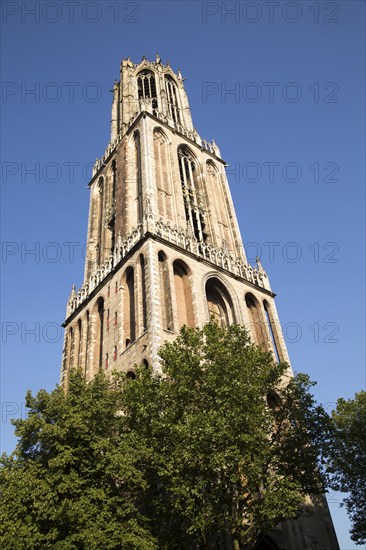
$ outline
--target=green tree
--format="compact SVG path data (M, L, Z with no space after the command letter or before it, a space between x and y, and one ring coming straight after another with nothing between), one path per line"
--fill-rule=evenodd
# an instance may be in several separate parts
M218 537L222 540L232 539L234 548L252 548L280 521L297 516L306 494L322 492L323 446L329 435L328 417L321 406L317 405L309 391L311 384L305 375L289 376L288 365L275 363L272 356L251 343L244 328L234 325L223 329L211 322L201 330L184 328L174 343L166 343L160 350L162 373L159 377L141 368L134 383L124 382L123 409L129 429L139 435L144 447L149 448L151 461L144 466L149 486L144 496L146 513L154 519L153 532L159 541L159 548L214 548Z
M184 328L173 344L165 343L161 350L161 373L157 374L144 367L139 367L135 381L116 373L111 382L100 374L87 384L79 371L71 372L68 393L59 388L50 393L41 390L37 396L27 395L28 419L14 421L19 442L13 456L3 458L3 465L0 469L0 547L6 549L85 549L192 550L215 548L218 540L226 542L228 547L252 549L277 523L298 514L306 494L321 492L323 467L322 447L329 435L328 417L309 392L311 384L305 375L290 378L288 365L275 363L272 356L251 343L245 329L236 325L225 328L210 323L201 330Z
M144 452L135 436L126 435L120 414L121 404L121 391L110 387L110 382L100 374L87 385L79 371L72 371L67 395L61 387L50 393L42 390L34 398L29 392L26 397L26 404L29 411L27 419L14 421L19 442L13 456L3 457L0 472L0 547L5 550L60 549L137 549L152 550L158 548L149 531L146 519L139 511L139 499L145 488L146 483L138 463Z
M366 544L366 390L355 394L355 398L347 400L339 399L336 408L332 414L334 429L330 455L330 467L331 477L330 484L333 489L343 492L347 492L348 496L343 499L352 523L351 538L358 544Z

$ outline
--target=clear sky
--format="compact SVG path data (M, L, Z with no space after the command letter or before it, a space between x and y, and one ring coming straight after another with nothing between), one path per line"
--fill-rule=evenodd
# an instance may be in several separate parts
M72 283L81 286L83 275L83 249L87 232L89 164L102 155L108 142L113 80L119 78L119 63L124 56L138 62L143 55L154 61L156 52L184 75L195 126L203 139L215 139L227 164L230 186L249 260L260 256L277 296L277 307L294 370L306 372L317 382L315 395L330 411L338 397L348 398L365 387L364 150L365 3L361 1L233 2L144 2L102 1L28 2L2 1L2 14L2 289L1 450L10 452L16 443L9 420L24 413L24 396L27 390L52 389L59 380L62 344L61 324ZM356 549L348 535L349 521L339 506L339 494L328 498L342 550Z

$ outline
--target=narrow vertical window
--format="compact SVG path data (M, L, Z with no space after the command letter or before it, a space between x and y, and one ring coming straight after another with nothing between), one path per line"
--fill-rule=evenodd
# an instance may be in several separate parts
M167 97L169 113L172 119L175 124L181 124L181 119L178 98L178 94L177 87L175 83L169 75L165 77L166 85Z
M111 233L111 252L114 252L116 238L115 233L115 208L116 186L116 172L117 174L116 165L116 161L113 159L111 168L112 176L111 202L110 206L111 208L111 217L109 222L109 226Z
M87 309L85 321L86 325L86 331L85 329L86 334L85 349L85 368L84 373L86 377L88 371L89 365L90 342L90 315L88 310Z
M140 135L137 130L134 134L135 159L135 175L134 173L136 188L137 214L137 223L142 223L142 185L141 162L141 156L140 139Z
M135 316L135 295L134 272L132 267L130 267L126 270L125 277L125 283L124 318L125 338L125 342L126 348L136 340Z
M175 290L178 324L178 328L180 328L184 325L195 327L195 321L193 309L193 301L189 277L187 268L179 261L175 261L173 264Z
M264 308L268 327L272 344L276 359L278 363L281 361L280 352L280 345L277 332L274 325L272 312L269 303L264 299L263 304Z
M82 323L81 319L79 319L77 325L77 330L78 334L77 339L78 346L77 347L77 359L76 364L78 368L81 366L81 362L82 342Z
M146 292L146 287L145 266L145 262L144 257L141 253L140 258L140 262L141 282L141 286L142 308L142 315L143 331L147 331L147 313Z
M70 346L69 364L69 368L73 368L74 364L74 360L75 340L75 336L73 327L71 327L69 332L70 340L69 342Z
M91 323L91 346L93 350L93 354L91 367L90 372L91 375L95 374L97 371L103 367L103 351L104 329L104 300L101 296L97 301L93 309Z
M252 294L248 293L245 297L246 305L247 306L250 325L250 330L252 334L255 343L267 350L268 345L264 330L263 323L260 312L258 302Z
M104 299L99 297L98 302L98 333L99 331L97 344L99 348L99 353L98 368L100 369L102 368L103 346L104 333L103 329L104 325L103 323L104 317Z
M154 73L148 70L144 70L138 74L137 80L138 88L138 96L139 100L151 100L151 104L153 109L157 109L158 105L157 100L156 86Z
M228 214L227 203L223 186L220 179L220 175L215 165L210 160L206 165L207 189L208 195L216 198L211 204L212 208L213 224L217 226L213 233L218 247L221 248L224 240L230 250L233 248L230 223L229 221Z
M164 329L172 331L173 329L173 318L172 309L171 294L169 272L169 268L166 255L161 250L158 255L159 269L160 295L160 301L162 312L162 325Z
M155 178L158 195L158 201L159 215L166 219L172 219L172 213L173 209L172 204L172 191L169 166L169 147L167 138L161 130L155 128L154 133L154 151L155 173Z
M204 215L205 212L203 196L199 192L196 162L188 149L184 147L178 150L178 157L181 183L183 195L185 211L187 223L191 225L195 236L198 241L203 242L207 241L207 236Z
M103 260L103 220L104 198L104 178L100 177L98 181L98 210L97 214L98 218L97 227L98 227L97 234L97 240L96 244L97 252L97 264L100 265Z

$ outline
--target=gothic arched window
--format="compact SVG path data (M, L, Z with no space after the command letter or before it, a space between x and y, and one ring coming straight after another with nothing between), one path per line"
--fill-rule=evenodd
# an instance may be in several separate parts
M126 348L136 340L135 304L135 294L134 271L132 267L128 267L126 271L124 277L124 286L125 290L124 299L124 322L125 342Z
M162 325L164 329L172 331L173 329L173 321L172 306L171 293L169 271L169 267L166 256L164 252L160 251L158 254L159 269L160 291L160 300L162 311Z
M141 288L142 310L142 319L143 331L147 331L147 309L146 292L146 288L145 265L145 260L143 254L140 254L139 261L140 259L140 264L141 284Z
M103 260L103 222L104 200L104 178L101 176L98 180L94 201L94 205L95 211L94 211L96 227L96 252L97 250L96 258L97 264L100 265Z
M169 146L167 137L165 135L160 129L156 128L153 133L154 145L155 177L158 196L158 202L159 214L165 219L172 219L172 193L169 160Z
M280 344L277 331L276 329L272 311L270 306L268 302L264 299L263 305L265 312L268 327L275 355L277 362L280 362L281 360Z
M228 217L227 203L223 186L220 178L220 174L216 166L213 162L209 161L206 164L206 173L207 191L208 195L214 197L214 199L211 204L212 211L213 217L214 215L213 221L216 226L216 231L213 232L218 247L222 247L224 240L230 250L233 248L230 225Z
M75 364L79 369L81 365L82 341L82 322L80 318L79 317L77 324L77 341L76 339L77 345L76 350L77 356Z
M207 234L205 230L205 223L204 218L205 208L203 196L199 191L198 180L198 170L197 163L189 149L186 147L180 147L178 151L178 158L182 190L183 194L185 211L187 223L190 224L195 236L198 241L203 242L207 241Z
M206 284L206 296L210 320L213 319L219 326L224 327L235 321L233 305L230 295L224 285L218 279L210 278Z
M93 309L92 316L92 343L94 352L93 354L92 373L95 374L98 370L102 368L103 358L104 322L104 300L101 296L97 301Z
M181 124L181 120L180 113L178 98L178 92L177 87L173 79L168 75L165 77L168 105L169 113L175 124Z
M180 261L174 261L173 265L174 279L176 302L178 322L178 329L185 325L193 327L195 326L195 321L193 309L193 304L191 288L189 277L188 268Z
M248 310L250 326L250 330L253 337L254 342L265 349L269 348L265 333L263 320L261 315L260 308L259 304L256 298L252 294L248 293L245 296L245 300Z
M84 318L84 319L85 341L84 354L85 352L85 359L84 370L85 376L87 376L89 365L90 342L90 314L88 309Z
M135 165L134 164L135 173L131 175L135 180L136 189L135 190L136 194L137 212L137 223L141 223L143 214L142 209L142 185L141 162L141 156L140 133L137 131L135 131L134 136L134 143Z
M155 78L154 73L148 70L144 70L138 74L137 80L138 88L138 96L139 100L144 100L151 99L151 104L153 109L157 109L158 104L157 103L157 98Z

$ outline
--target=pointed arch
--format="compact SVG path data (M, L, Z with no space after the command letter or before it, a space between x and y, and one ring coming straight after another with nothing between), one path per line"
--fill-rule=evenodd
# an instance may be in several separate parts
M90 366L90 373L92 377L102 368L103 364L103 357L104 323L104 311L105 303L103 297L99 297L94 306L92 311L91 322L92 325L91 330L92 356L92 363Z
M265 329L264 320L261 313L260 305L258 301L252 293L246 293L245 298L248 314L250 327L249 327L254 341L257 345L267 350L268 348L268 342Z
M216 227L213 233L216 238L216 243L218 247L222 246L224 241L231 250L233 247L230 223L229 221L227 207L227 202L219 171L217 167L213 161L210 160L206 162L206 176L207 188L209 196L214 196L216 200L210 201L213 208L212 217L214 224Z
M155 171L155 178L157 190L159 215L166 219L172 219L173 215L173 203L170 166L169 149L169 141L165 133L160 128L156 127L153 132L154 151Z
M175 124L181 124L181 117L179 101L179 95L177 86L174 80L170 75L166 75L165 77L166 93L167 95L168 109L170 116Z
M85 314L83 323L84 329L84 335L83 339L84 347L84 372L86 378L88 374L89 365L90 361L90 342L91 338L90 319L90 313L88 309Z
M167 259L167 257L163 251L159 251L158 255L159 271L160 300L162 311L162 325L164 329L172 331L173 329L173 317L172 304L170 282L169 265Z
M145 264L145 259L143 254L140 254L139 258L141 281L141 290L142 312L142 328L144 333L147 329L148 324L147 315L147 308L146 291L146 287Z
M142 174L141 170L142 166L141 161L141 150L140 133L137 129L133 134L134 152L134 162L132 178L134 181L135 189L133 194L135 198L136 202L136 215L135 219L136 223L142 223L143 210L142 189Z
M156 87L155 76L154 72L146 69L144 69L137 74L137 78L138 98L141 104L142 103L150 100L151 105L154 110L158 108L157 95Z
M205 289L209 318L209 319L213 318L221 327L223 327L236 322L235 316L233 302L230 294L225 285L216 277L211 277L206 282Z
M188 267L180 260L175 260L173 263L173 268L175 292L177 313L178 329L179 329L184 325L191 327L195 327L195 319L191 286L190 279L190 272Z
M183 145L178 148L178 156L179 170L187 224L191 225L192 229L197 240L204 243L207 239L205 219L205 198L199 182L199 164L192 152L187 146Z
M128 267L125 272L123 277L124 297L124 330L125 346L126 348L136 340L136 322L135 299L135 287L134 270L132 267Z
M82 356L81 358L82 348L82 321L80 317L77 322L76 329L76 342L75 346L76 356L75 366L80 369L81 364Z
M75 350L75 332L73 327L71 326L69 330L69 347L70 351L69 358L69 369L73 368L74 366L74 362L75 356L74 358Z
M103 222L104 200L104 190L105 184L103 176L100 176L97 181L93 184L91 192L91 207L90 218L89 241L89 245L88 270L91 271L95 261L98 265L102 262L103 254Z
M265 313L268 328L270 336L273 349L277 362L283 361L283 357L281 349L281 344L278 332L278 328L275 321L272 308L267 300L263 300L263 305Z

